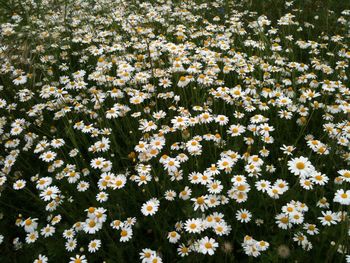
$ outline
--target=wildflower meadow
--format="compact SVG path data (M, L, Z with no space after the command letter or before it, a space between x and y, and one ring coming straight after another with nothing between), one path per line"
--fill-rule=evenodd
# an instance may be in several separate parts
M350 262L350 1L342 0L184 0L0 0L0 262L66 263L117 262L167 263L276 262Z

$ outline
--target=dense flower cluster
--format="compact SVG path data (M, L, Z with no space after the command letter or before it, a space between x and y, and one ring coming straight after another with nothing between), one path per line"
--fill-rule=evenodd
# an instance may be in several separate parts
M350 90L349 86L350 36L350 10L345 9L327 14L335 30L321 29L318 16L304 21L303 12L292 1L284 3L284 14L274 18L246 10L247 5L219 0L199 4L194 1L128 1L120 0L78 1L24 0L17 13L7 14L7 20L0 25L1 90L0 95L0 163L1 209L0 248L11 256L31 249L31 262L39 263L64 260L73 263L95 262L110 259L120 262L168 262L187 258L189 263L212 256L219 262L221 252L229 260L261 257L264 262L271 262L278 257L306 261L307 256L322 255L328 260L350 259L350 210Z

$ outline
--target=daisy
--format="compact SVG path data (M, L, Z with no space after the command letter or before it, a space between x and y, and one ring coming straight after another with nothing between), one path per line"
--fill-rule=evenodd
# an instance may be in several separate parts
M207 185L211 183L212 183L212 176L209 174L205 172L204 173L200 175L199 179L199 183L203 185ZM218 180L217 183L218 185ZM217 184L216 186L218 186Z
M102 140L95 143L96 151L97 152L104 152L108 150L109 150L110 146L110 142L109 138L103 137Z
M233 199L238 203L243 203L247 201L248 197L248 195L244 192L238 191L233 188L228 191L228 193L229 197Z
M135 151L138 152L143 152L147 150L147 143L143 142L144 141L139 141L139 142L135 147Z
M62 139L55 139L51 141L51 146L55 148L59 148L65 144L65 141Z
M209 238L206 236L200 240L199 241L199 252L205 254L213 255L215 252L218 246L218 243L213 238Z
M310 235L315 235L319 233L319 231L315 224L313 224L305 223L303 227L307 232Z
M251 219L252 215L248 210L244 209L240 209L240 210L236 212L236 219L242 223L248 223Z
M187 185L179 194L179 198L183 199L184 200L188 200L190 198L192 191Z
M299 211L295 211L289 214L289 216L290 222L294 224L299 224L303 223L304 218L302 213L298 212Z
M108 194L105 192L99 192L96 196L96 200L101 203L104 202L106 202L108 199Z
M230 233L231 229L225 222L220 222L222 223L218 223L213 226L213 228L215 232L218 236L227 235Z
M78 155L79 152L78 149L73 149L69 152L69 156L72 157L74 157Z
M294 204L290 203L287 203L289 204L283 206L282 208L282 212L286 213L286 214L290 215L294 212L298 210L297 209Z
M86 263L88 262L85 256L86 255L77 255L74 257L70 257L70 259L69 263Z
M181 153L176 157L178 159L176 160L180 160L178 161L182 163L185 162L190 158L186 155L187 154Z
M53 235L55 232L55 228L49 225L47 225L47 226L41 229L41 235L45 236L43 237L48 237Z
M156 252L150 249L146 248L141 250L143 251L139 253L140 257L140 258L142 261L142 263L151 262L150 260L152 256L156 255Z
M283 190L282 192L281 188L274 186L272 187L269 189L268 189L267 193L271 198L275 199L279 199L280 195L284 194L283 193Z
M308 176L314 170L312 165L310 161L306 158L302 156L303 157L295 158L291 159L293 160L288 161L288 168L294 175L298 175L302 177Z
M248 157L248 162L249 164L253 164L259 166L260 166L265 162L257 155L253 155Z
M27 82L27 76L23 75L19 76L13 80L13 82L15 85L19 85L24 84Z
M26 243L31 244L29 243L33 243L38 239L39 235L37 231L33 231L33 232L28 233L25 239Z
M189 179L192 184L199 184L201 182L202 174L198 172L193 172L189 174Z
M75 171L71 171L67 173L66 176L67 178L68 176L68 181L69 183L73 183L77 182L80 178L80 173Z
M188 256L190 251L191 251L189 247L184 245L185 244L181 244L177 249L178 254L182 257L187 256Z
M218 194L222 191L223 187L220 181L219 180L215 180L215 181L210 182L207 186L209 193L214 194Z
M13 185L13 189L15 190L19 190L24 188L26 185L26 181L24 180L17 180Z
M233 188L235 191L242 192L246 193L250 191L250 185L247 183L241 183L243 184L235 185Z
M273 165L266 165L266 170L267 172L272 174L273 173L276 171L276 167Z
M36 221L38 220L37 218L33 219L29 217L30 218L28 218L22 222L22 226L23 226L25 231L28 233L32 232L37 228L38 224Z
M156 263L162 263L163 262L161 258L162 257L160 257L155 254L151 255L149 262Z
M306 244L308 241L306 236L300 232L299 232L295 234L294 235L293 240L299 244L297 245L302 245L302 246Z
M264 180L260 180L255 183L255 188L256 186L257 190L263 192L263 193L268 191L270 189L271 185L270 181Z
M53 166L56 168L57 168L61 167L64 163L64 161L60 160L56 160L53 162Z
M170 79L166 78L163 78L159 79L159 86L164 87L162 88L167 88L171 86L172 85L172 81L171 83Z
M5 108L7 104L7 103L4 99L0 99L0 108Z
M213 119L213 118L210 113L206 112L203 113L198 116L199 118L200 123L210 123Z
M133 232L131 228L132 227L123 227L125 228L121 228L120 237L120 241L123 242L129 241L132 238Z
M221 170L225 170L223 171L228 172L232 170L232 165L233 167L234 163L231 158L224 158L220 159L217 163L218 169Z
M104 223L107 219L107 215L105 214L107 210L101 207L100 207L96 209L94 213L91 217L91 218L95 218L99 223Z
M126 177L124 175L120 174L116 176L111 184L112 184L112 188L115 190L116 189L120 189L124 187L126 183Z
M220 205L220 200L218 195L208 195L207 198L207 204L209 208L212 208L217 206Z
M152 177L148 174L144 175L143 173L142 175L136 176L134 176L134 181L138 183L138 186L140 186L144 184L146 185L147 183L151 181Z
M195 211L199 208L203 213L208 207L207 205L208 199L207 201L207 196L199 196L201 197L193 198L190 200L194 202L194 209Z
M268 248L270 244L267 242L262 240L257 242L256 241L256 246L259 251L266 251Z
M189 233L200 233L203 229L202 224L203 226L202 220L198 219L188 219L185 223L185 230Z
M330 205L325 197L321 198L317 203L316 206L322 208L329 208Z
M329 179L326 175L319 172L314 172L316 173L313 173L311 178L310 179L312 182L318 185L326 185L328 183Z
M236 175L231 178L231 182L232 182L234 186L238 186L242 184L245 184L246 182L246 177L242 175Z
M343 189L339 189L335 194L333 201L341 204L342 205L350 205L350 190L344 191Z
M224 115L217 115L216 119L215 117L215 122L216 122L221 126L226 125L229 121L228 117L227 117Z
M77 222L73 225L73 229L77 232L81 231L82 229L83 231L83 222L77 221L79 222Z
M202 221L204 222L206 227L214 227L217 222L215 220L213 216L214 215L211 215L207 216L205 220Z
M254 176L258 176L260 175L261 167L260 165L256 165L252 163L249 164L244 166L245 170L248 174L248 176L252 177Z
M156 139L152 139L152 142L151 140L150 145L154 148L158 150L161 150L165 144L165 140L160 138L154 138Z
M51 151L47 151L47 152L42 153L39 158L46 162L50 162L50 161L54 160L57 154L56 153Z
M115 220L111 222L110 225L113 229L119 230L120 228L124 226L124 223L122 221L118 220Z
M177 171L180 166L180 162L174 158L168 158L163 164L165 169L169 172L173 172Z
M101 157L93 159L92 159L90 163L91 167L97 169L97 168L99 169L103 168L104 163L105 159Z
M38 258L34 260L34 262L32 263L47 263L48 261L48 257L44 255L39 254Z
M55 186L49 186L40 193L40 197L45 201L48 201L53 200L57 198L60 192L59 188Z
M181 76L179 79L177 86L181 88L185 87L189 82L189 81L185 76Z
M102 224L97 221L97 220L93 218L90 218L86 220L86 221L83 225L83 229L86 233L93 234L94 234L100 230L102 226Z
M77 185L77 189L79 192L83 192L87 190L89 187L90 186L88 182L84 181L80 181Z
M188 123L188 119L189 118L185 117L178 116L171 120L171 122L174 126L174 128L179 129L185 129Z
M289 216L282 213L283 214L280 214L276 215L275 220L276 218L276 224L277 224L279 228L284 229L288 229L292 227L292 225L290 221Z
M340 176L338 176L334 178L334 184L338 185L342 185L343 183L343 178Z
M68 229L63 232L63 237L66 239L71 239L75 236L75 232L74 229Z
M183 227L184 227L182 222L181 221L177 221L179 222L176 222L175 227L176 231L181 231L182 232L183 231Z
M130 227L136 224L137 221L135 217L128 217L127 220L126 220L122 223L126 226L130 226Z
M13 135L19 135L23 130L23 128L16 126L12 128L10 132L12 136Z
M339 169L338 174L340 174L343 180L350 183L350 170L340 170Z
M164 195L165 199L168 201L174 201L176 196L176 192L172 190L167 190Z
M62 219L61 215L57 215L51 219L51 224L54 225L58 224L61 220Z
M188 152L192 155L200 155L201 153L202 146L201 146L197 140L191 140L187 142L186 145Z
M261 135L263 136L267 136L270 134L268 133L274 131L274 129L271 125L270 127L267 123L263 123L265 124L262 124L258 126L258 130L259 130Z
M245 253L246 253L246 255L250 256L257 257L261 254L258 249L256 245L256 241L255 241L251 244L244 244L242 245Z
M149 132L153 130L157 129L157 125L152 121L142 120L138 121L140 122L139 130L141 130L143 132Z
M170 243L177 243L178 241L181 237L176 231L171 231L173 232L169 232L167 237Z
M327 212L322 211L321 212L323 216L318 218L323 226L331 226L333 224L338 224L336 223L340 221L338 214L334 213L331 211L325 211Z
M228 130L227 133L233 137L238 136L245 132L245 127L239 124L235 125L231 125Z
M141 211L143 215L147 216L151 215L151 216L155 214L158 211L159 207L159 201L155 198L153 198L151 199L142 205Z
M300 179L300 183L301 187L302 187L307 190L309 190L313 189L313 181L308 179Z

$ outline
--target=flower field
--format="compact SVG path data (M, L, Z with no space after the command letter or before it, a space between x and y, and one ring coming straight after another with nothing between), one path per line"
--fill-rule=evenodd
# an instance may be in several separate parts
M0 262L67 262L71 263L104 262L180 263L219 262L350 262L350 1L321 0L241 0L186 1L154 0L0 0Z

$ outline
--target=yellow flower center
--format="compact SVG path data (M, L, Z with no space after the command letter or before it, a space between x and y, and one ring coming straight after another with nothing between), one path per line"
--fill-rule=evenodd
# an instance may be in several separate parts
M198 197L197 199L197 203L200 205L202 205L204 202L204 198L202 197Z
M323 218L327 221L331 221L332 220L332 216L328 215L327 215Z
M212 248L212 244L210 242L206 242L208 243L205 243L205 248L207 249L211 249Z
M94 228L96 224L94 220L91 220L89 223L89 227L93 228L93 226Z
M297 162L296 164L296 168L300 170L303 170L305 168L305 164L302 162Z

